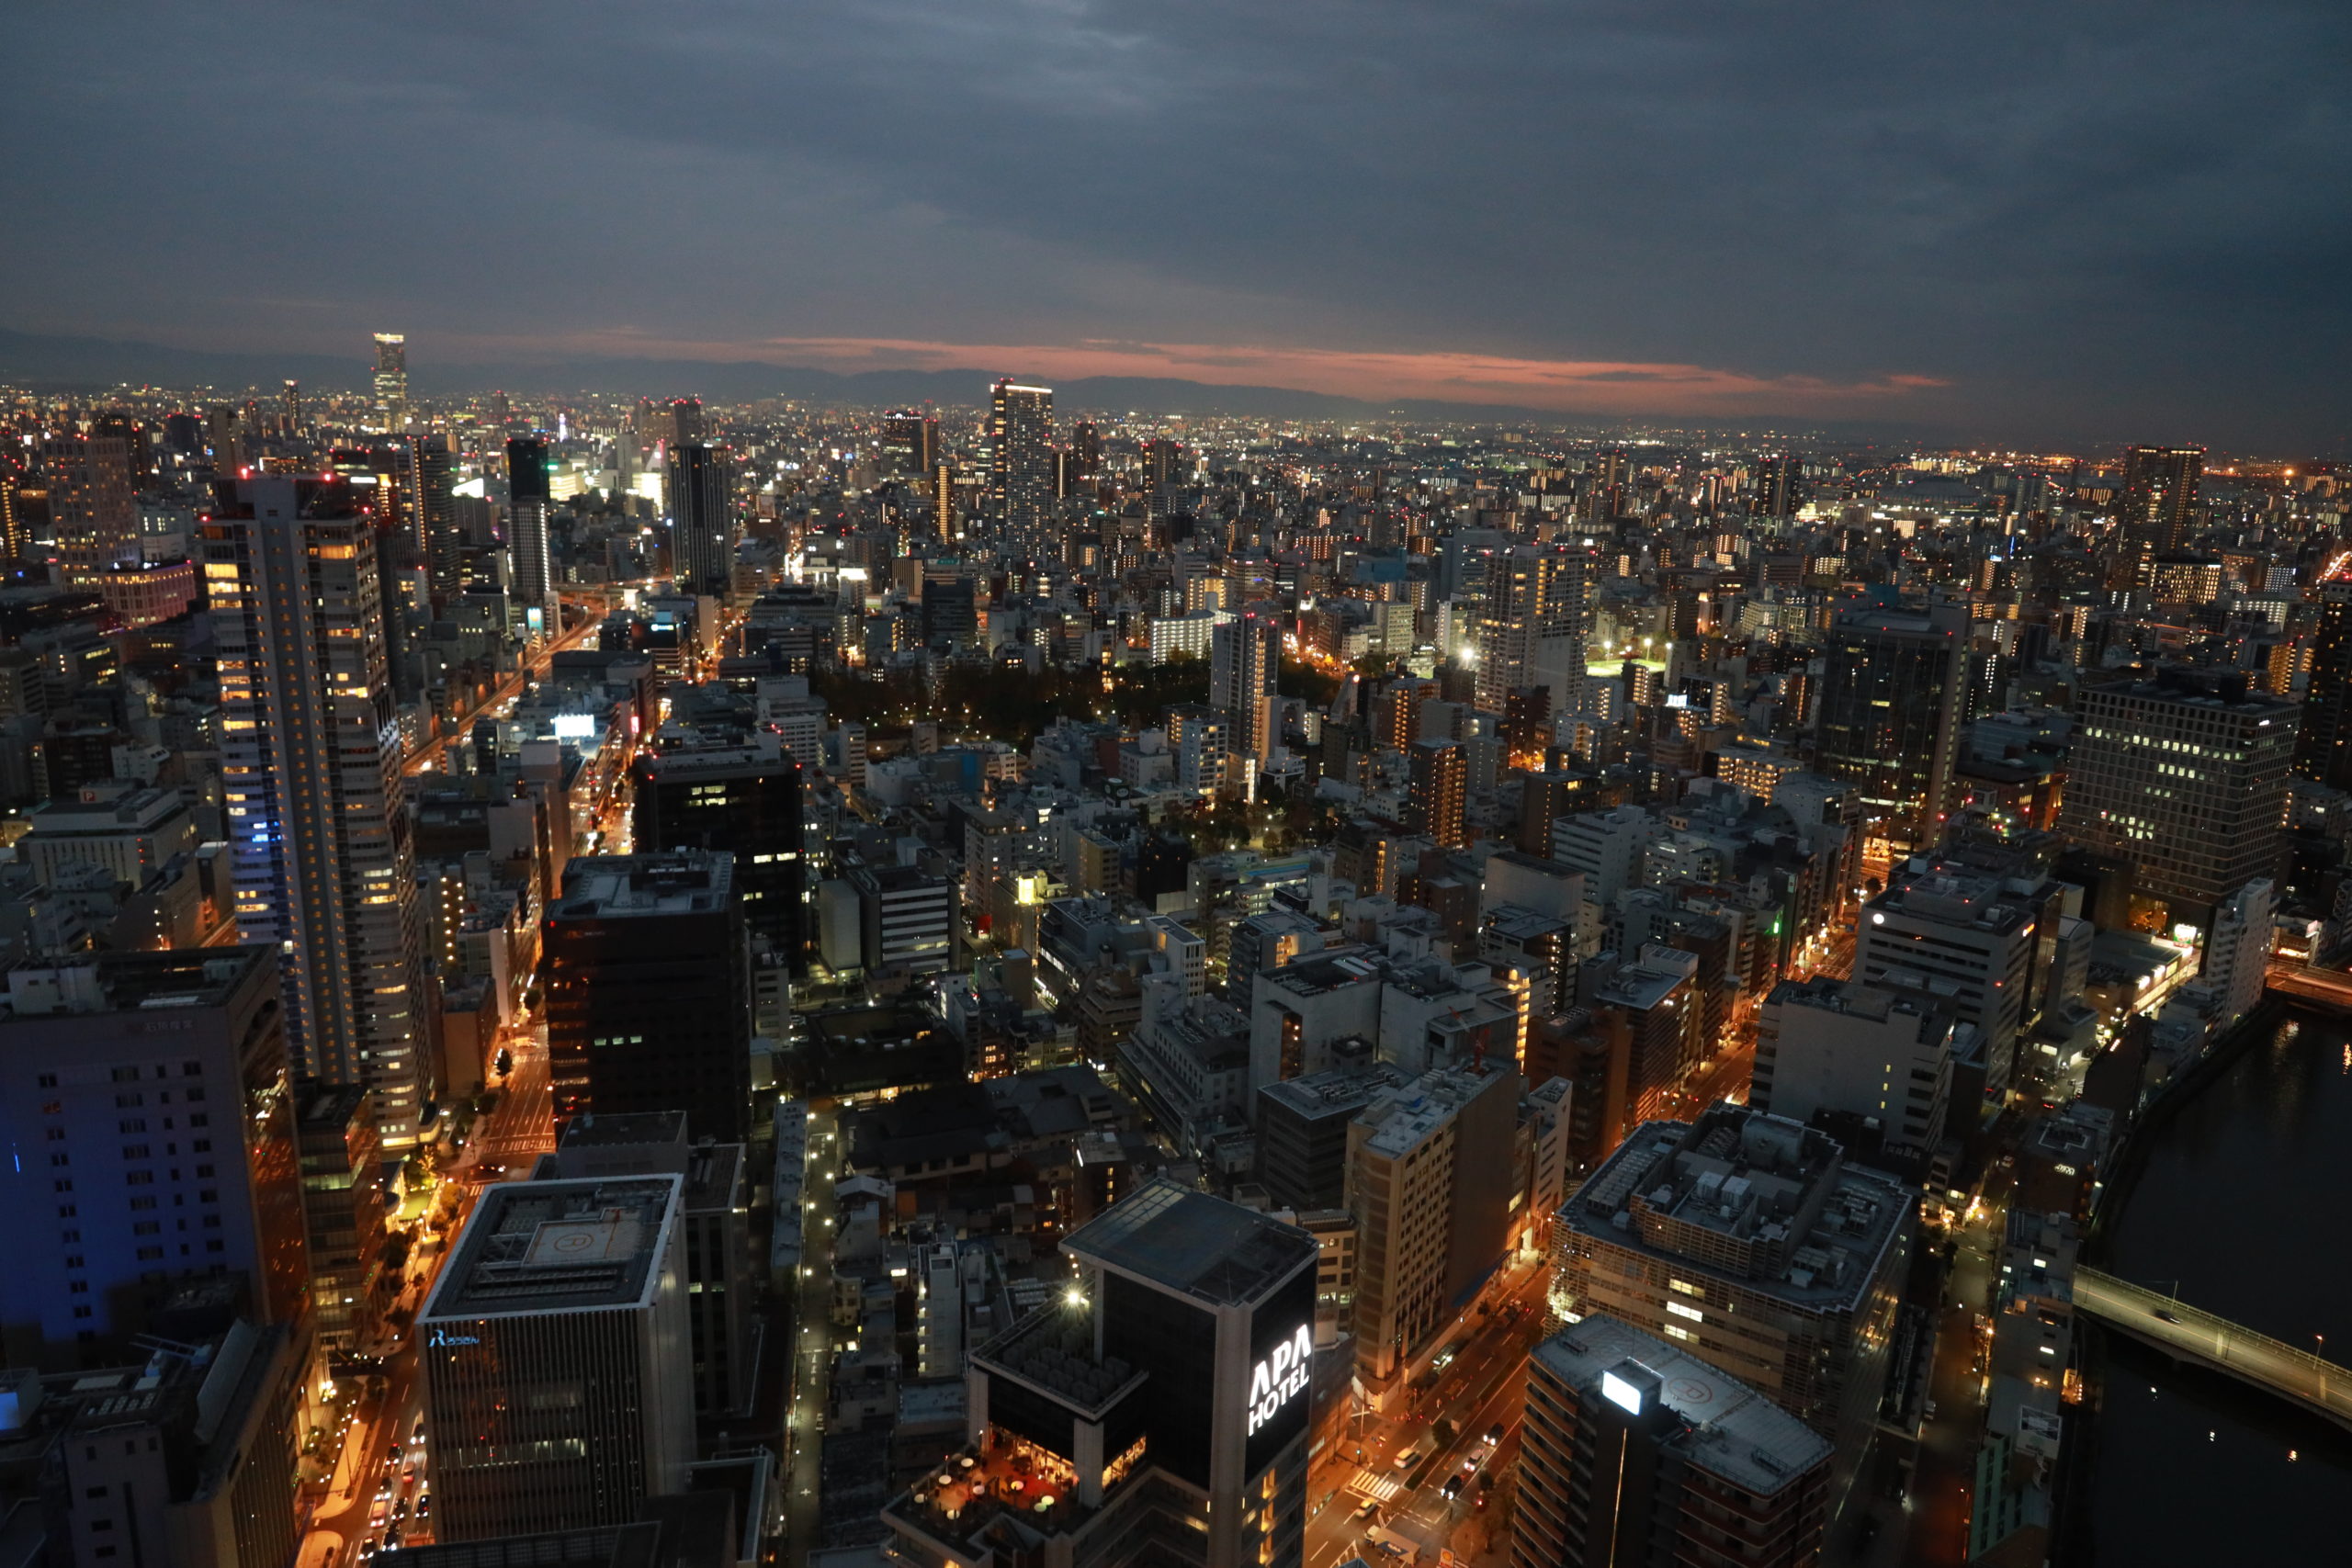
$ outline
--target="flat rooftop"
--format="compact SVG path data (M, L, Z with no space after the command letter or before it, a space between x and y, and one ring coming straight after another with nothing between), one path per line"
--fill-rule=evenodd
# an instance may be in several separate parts
M420 1331L431 1322L573 1310L631 1308L646 1303L657 1281L655 1266L682 1199L682 1179L672 1174L512 1182L487 1187L418 1322Z
M729 896L734 868L731 854L687 850L653 854L576 858L566 866L562 892L549 913L557 919L578 919L709 912L722 908Z
M1596 1390L1603 1372L1623 1373L1628 1362L1657 1378L1657 1400L1680 1420L1681 1431L1663 1440L1693 1465L1755 1496L1770 1496L1830 1461L1835 1450L1829 1441L1734 1377L1647 1333L1607 1317L1591 1317L1539 1344L1531 1354L1546 1371L1580 1390Z
M1166 1180L1155 1180L1064 1238L1063 1250L1215 1306L1250 1305L1303 1267L1312 1268L1320 1249L1314 1236L1300 1228Z
M1274 1100L1303 1120L1320 1120L1327 1117L1351 1119L1374 1100L1403 1086L1405 1075L1390 1064L1374 1063L1360 1068L1338 1067L1266 1085L1260 1089L1261 1099Z

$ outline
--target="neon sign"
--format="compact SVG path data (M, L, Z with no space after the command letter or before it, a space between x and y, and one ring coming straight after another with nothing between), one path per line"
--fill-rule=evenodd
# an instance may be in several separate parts
M1272 1352L1256 1363L1251 1379L1247 1434L1254 1435L1293 1400L1307 1389L1313 1348L1311 1327L1302 1324L1286 1338L1277 1344Z

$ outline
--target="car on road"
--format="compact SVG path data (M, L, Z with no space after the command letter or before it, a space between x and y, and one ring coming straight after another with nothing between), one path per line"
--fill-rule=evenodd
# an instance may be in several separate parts
M2166 1323L2177 1325L2180 1321L2178 1317L2168 1310L2158 1308L2154 1310L2154 1316Z
M1374 1499L1365 1501L1360 1508L1356 1510L1355 1517L1360 1519L1369 1521L1376 1519L1380 1509L1380 1503Z
M1497 1422L1487 1430L1484 1440L1489 1448L1498 1447L1506 1436L1507 1427L1504 1422Z
M1442 1495L1450 1501L1458 1498L1467 1481L1467 1475L1460 1471L1448 1475L1441 1488Z
M1423 1457L1418 1448L1408 1448L1397 1454L1393 1462L1393 1467L1399 1471L1406 1471L1410 1469Z

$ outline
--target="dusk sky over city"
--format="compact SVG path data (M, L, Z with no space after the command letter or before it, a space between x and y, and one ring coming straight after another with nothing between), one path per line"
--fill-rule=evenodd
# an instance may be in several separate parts
M2352 32L2341 5L1196 5L1064 4L131 6L21 11L12 28L6 200L17 221L0 262L13 330L264 352L345 353L368 329L402 324L423 375L604 356L1152 376L1610 413L1891 420L1998 435L2188 438L2331 451L2346 438L2352 125L2334 88Z

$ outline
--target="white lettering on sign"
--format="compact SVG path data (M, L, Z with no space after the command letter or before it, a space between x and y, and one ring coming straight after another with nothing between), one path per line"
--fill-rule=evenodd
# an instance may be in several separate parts
M1306 1389L1313 1349L1310 1326L1303 1325L1256 1364L1252 1373L1247 1433L1251 1436L1266 1425L1283 1407Z

